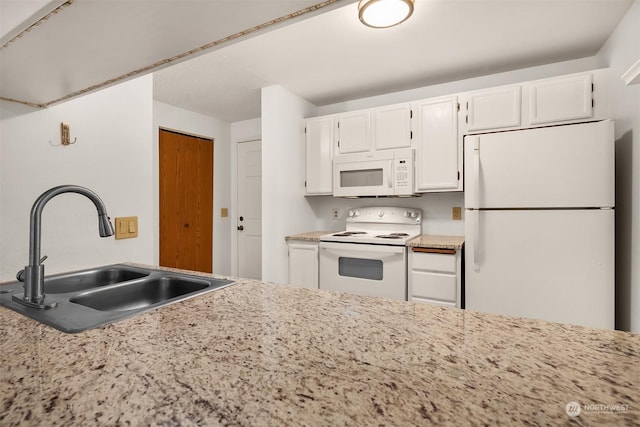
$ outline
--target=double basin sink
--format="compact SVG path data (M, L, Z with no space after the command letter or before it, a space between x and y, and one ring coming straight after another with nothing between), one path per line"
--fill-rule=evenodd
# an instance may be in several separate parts
M8 308L67 333L75 333L105 325L134 315L231 285L233 281L131 266L119 264L49 276L44 278L44 290L47 302L56 302L58 307L47 309L29 308L13 301L12 295L24 296L24 283L14 282L0 287L0 305Z

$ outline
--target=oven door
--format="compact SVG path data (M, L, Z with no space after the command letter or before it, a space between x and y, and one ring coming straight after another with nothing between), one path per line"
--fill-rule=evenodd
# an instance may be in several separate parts
M399 300L406 300L407 281L406 276L406 246L393 246L366 244L320 242L320 255L319 288L324 289Z

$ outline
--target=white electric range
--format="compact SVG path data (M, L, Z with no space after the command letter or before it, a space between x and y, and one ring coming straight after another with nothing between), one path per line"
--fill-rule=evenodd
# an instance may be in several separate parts
M348 292L362 295L381 297L399 300L407 300L407 253L406 242L421 234L422 209L390 207L365 207L349 210L345 230L320 236L320 258L319 285L320 289Z

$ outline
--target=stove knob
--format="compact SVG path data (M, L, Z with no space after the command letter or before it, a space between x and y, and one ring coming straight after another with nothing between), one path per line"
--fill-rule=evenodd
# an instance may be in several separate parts
M359 210L357 208L354 213L354 216L359 216L360 214Z
M383 217L384 215L384 211L380 210L378 213L378 217Z
M410 212L408 211L404 211L404 217L407 218L410 216Z
M348 216L351 217L355 216L354 215L354 211L353 210L349 210L348 212Z
M412 219L413 218L417 218L418 217L418 213L414 211L412 211L410 215Z

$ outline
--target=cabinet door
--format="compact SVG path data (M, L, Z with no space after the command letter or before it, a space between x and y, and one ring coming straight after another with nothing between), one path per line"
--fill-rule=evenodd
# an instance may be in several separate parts
M288 243L289 261L288 269L289 279L289 284L300 286L313 289L318 289L318 245L306 243Z
M408 300L412 301L452 307L461 307L459 255L455 254L421 253L411 251L409 257Z
M537 124L558 122L589 118L593 117L592 90L592 73L559 77L529 83L529 119L531 124Z
M306 174L305 189L307 195L332 194L332 179L333 173L332 169L333 153L335 141L335 116L327 116L307 120L305 126Z
M416 192L441 191L461 190L461 180L459 180L460 160L459 146L460 142L457 135L457 97L447 97L421 101L414 106L416 116L414 121L416 144Z
M399 104L375 109L375 130L374 137L376 150L377 149L407 148L411 146L411 130L410 126L411 120L411 108L409 104Z
M472 92L468 94L467 115L468 131L474 131L503 128L516 127L521 125L521 85L513 85Z
M338 128L339 136L338 151L342 154L347 153L362 152L369 151L371 147L371 110L346 113L339 115L339 121Z

